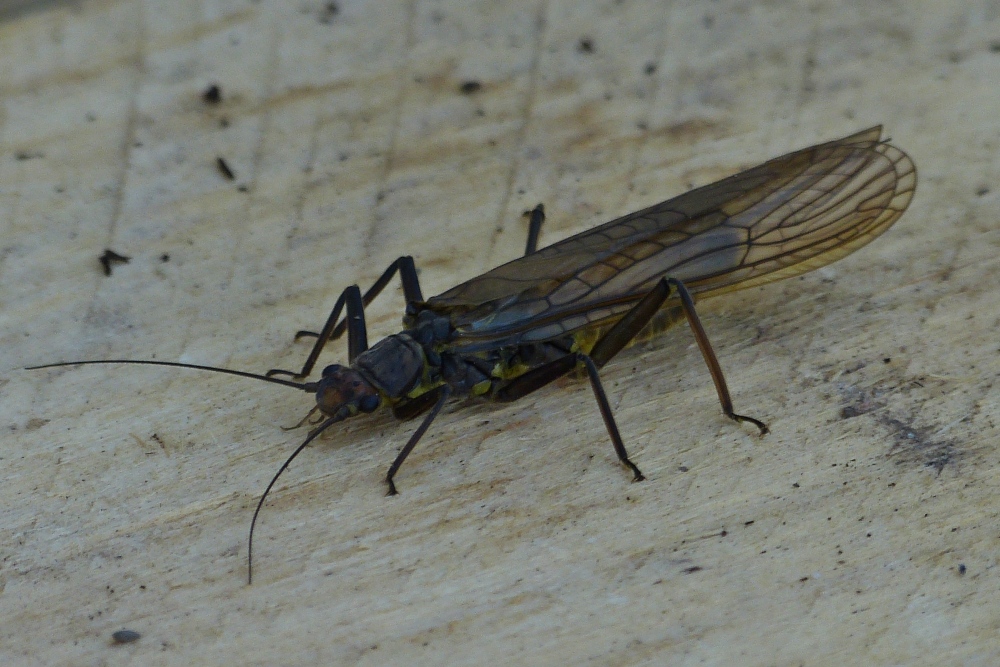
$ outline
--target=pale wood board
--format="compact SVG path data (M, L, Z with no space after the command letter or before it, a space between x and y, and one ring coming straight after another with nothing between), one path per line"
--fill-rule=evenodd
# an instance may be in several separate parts
M420 2L310 1L105 0L20 6L0 23L0 410L6 435L0 445L0 660L4 665L383 664L685 665L998 664L997 514L1000 217L1000 8L988 2ZM764 439L722 418L707 372L685 329L623 352L603 373L624 438L649 481L633 485L614 457L588 385L569 379L511 406L457 406L439 419L397 477L402 495L386 499L380 478L413 427L381 416L344 424L303 454L284 477L261 516L254 586L246 586L246 532L258 493L304 433L282 431L310 409L310 396L250 381L185 371L122 366L24 372L22 366L63 360L154 357L257 371L300 364L308 345L290 340L295 329L317 327L347 284L368 285L398 254L414 255L428 296L519 255L526 229L520 213L541 200L549 212L546 243L779 154L879 123L915 159L920 175L916 198L901 222L869 247L821 272L703 303L702 313L741 410L769 421L773 432ZM369 310L373 338L398 329L402 297L393 288ZM107 247L133 258L105 278L96 257ZM115 647L110 634L125 627L143 634L137 643ZM212 82L221 85L222 103L209 106L200 96ZM228 182L214 165L220 155L236 173ZM459 91L471 79L483 85L474 95ZM343 361L342 345L323 360Z

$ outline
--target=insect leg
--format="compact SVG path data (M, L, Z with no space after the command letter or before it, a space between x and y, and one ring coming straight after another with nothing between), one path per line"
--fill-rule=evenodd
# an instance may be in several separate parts
M540 202L534 209L524 212L524 217L529 218L529 229L526 244L525 256L533 254L537 249L538 240L540 235L540 230L545 218L544 207Z
M586 369L607 429L619 459L635 473L634 482L644 479L642 473L629 459L601 382L598 369L631 341L653 317L670 296L670 288L673 287L681 301L683 309L711 373L725 414L736 421L744 421L757 425L762 435L768 432L767 426L759 420L733 412L731 397L720 366L694 307L693 299L683 283L671 278L662 278L653 289L604 334L587 355L581 353L571 354L534 369L510 381L494 394L494 399L500 402L509 402L523 397L573 370L581 362Z
M413 304L424 301L413 258L409 256L401 256L387 268L380 277L364 295L362 304L366 307L378 296L398 271L407 311ZM332 338L337 340L343 333L347 322L340 322L334 330Z
M346 328L349 360L353 361L356 356L368 349L367 335L364 320L364 307L372 303L398 271L407 307L424 299L417 276L417 270L412 257L404 256L399 258L389 266L362 297L356 285L352 287L359 292L357 297L347 293L353 290L348 286L337 302L319 333L304 330L295 332L295 340L302 338L316 338L316 342L300 372L296 373L277 369L268 370L268 375L290 375L294 377L304 377L309 374L327 343L342 337ZM347 294L347 317L338 322L343 305L342 301Z
M397 403L392 406L392 413L395 418L400 421L404 421L409 420L426 412L434 406L437 400L436 393L432 391L421 395L414 399L409 399Z
M441 410L451 392L449 386L445 385L433 391L438 400L419 426L399 453L388 470L385 480L388 486L387 495L392 496L398 494L393 479L402 464L424 434Z
M767 425L761 421L754 418L738 414L733 411L733 405L724 375L710 342L697 314L693 299L686 287L680 281L670 278L665 278L661 283L665 281L673 287L680 298L684 312L713 379L721 405L726 416L738 422L748 422L758 427L761 436L769 432Z
M599 368L605 364L633 340L659 310L666 301L670 294L670 286L666 280L661 279L652 290L648 293L602 336L590 351L590 355Z
M423 301L422 293L413 258L409 256L402 256L392 263L368 290L361 300L366 308L383 290L398 271L407 309L412 304ZM338 323L331 334L330 339L334 340L343 335L346 325L346 320ZM317 337L321 335L311 331L301 330L296 333L295 339L297 340L303 337Z
M639 469L629 458L619 432L607 397L600 379L598 367L590 356L578 353L575 358L583 363L586 369L605 424L617 455L621 462L630 468L634 474L633 481L641 481L646 479Z
M320 333L301 329L295 335L295 340L307 337L318 338L301 372L297 374L285 370L274 373L301 377L308 375L325 344L342 336L346 329L349 334L349 353L353 350L350 343L352 320L352 311L356 316L359 312L363 322L363 307L367 306L379 295L398 271L403 289L407 310L413 304L424 301L414 262L412 256L401 256L389 266L367 292L352 305L351 300L347 302L348 317L338 322L343 305L339 299ZM366 344L349 356L354 359L355 354L368 348Z
M317 340L300 372L296 372L279 369L271 369L266 374L267 378L277 375L286 375L294 377L305 377L310 373L318 357L326 343L330 339L342 311L346 304L347 316L345 320L348 330L349 361L353 361L356 356L368 348L362 296L357 285L352 285L344 290L338 299L321 333L317 335Z
M604 421L616 453L620 461L632 470L634 476L633 481L641 481L646 479L639 469L629 458L612 413L611 408L599 376L598 366L590 356L580 353L575 353L564 356L519 376L500 388L493 397L500 402L512 402L544 386L575 369L578 363L582 363L587 372Z
M727 417L739 422L748 422L757 426L762 436L768 432L766 424L754 418L734 413L731 397L720 365L695 309L694 300L682 282L672 278L662 278L657 285L598 341L590 353L595 362L600 366L607 362L635 337L656 313L669 296L671 286L681 301L681 307L687 319L713 379L723 410Z
M495 398L502 402L515 400L543 386L574 369L579 361L586 369L604 421L619 460L634 472L634 481L641 481L644 477L639 469L629 458L615 421L599 376L598 368L606 363L632 340L659 310L670 294L670 284L662 278L651 291L645 296L602 336L587 355L579 353L560 358L514 379L498 391Z

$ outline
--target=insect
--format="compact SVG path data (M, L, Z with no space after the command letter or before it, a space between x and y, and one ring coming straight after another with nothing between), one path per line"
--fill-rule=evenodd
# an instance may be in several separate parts
M871 241L894 223L908 206L916 187L916 167L907 155L881 138L880 125L849 136L784 155L730 177L586 231L542 249L536 249L545 210L540 205L528 213L530 223L525 255L431 298L423 298L413 258L404 255L391 264L363 296L357 284L343 290L320 332L300 331L295 337L317 339L300 371L273 369L262 375L235 370L162 361L103 360L52 364L32 368L98 363L132 363L200 369L268 381L316 394L316 404L303 422L319 411L323 418L274 474L255 508L248 541L248 581L252 581L253 530L268 493L295 457L327 428L348 418L388 407L399 420L425 416L390 466L385 478L389 495L396 495L395 474L451 397L480 397L500 402L512 402L576 370L587 375L618 459L639 482L644 475L628 455L600 379L599 369L647 327L657 330L686 318L710 372L725 416L754 425L763 435L769 429L761 420L736 413L723 373L694 307L694 297L714 295L801 274L837 260ZM402 332L368 346L364 309L398 273L406 303ZM299 381L310 374L324 346L347 332L349 365L327 365L318 381Z

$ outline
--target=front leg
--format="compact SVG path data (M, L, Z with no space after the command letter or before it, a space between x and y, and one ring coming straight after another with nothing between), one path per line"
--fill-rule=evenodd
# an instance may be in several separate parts
M307 376L311 371L326 342L330 339L342 311L346 305L347 314L346 319L348 334L349 362L353 362L358 355L368 349L366 326L363 304L359 286L353 285L345 289L337 301L321 333L317 335L317 341L300 372L277 369L272 369L265 373L267 377L283 375L299 378Z
M409 256L402 256L390 265L362 298L358 286L350 287L341 295L320 332L301 330L296 333L295 340L307 337L313 337L317 339L301 371L297 373L273 368L267 375L287 375L295 377L306 377L311 371L319 355L327 342L340 338L346 329L348 332L349 360L353 361L358 354L368 348L364 315L364 310L382 291L398 271L403 289L408 312L415 304L423 301L422 293L413 258ZM339 319L346 300L347 316L343 321ZM352 293L352 289L357 292L356 296Z

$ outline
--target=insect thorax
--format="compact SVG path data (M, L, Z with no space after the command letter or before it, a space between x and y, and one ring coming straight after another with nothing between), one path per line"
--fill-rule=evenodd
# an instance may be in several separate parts
M406 333L400 333L383 339L367 350L358 355L352 365L374 386L387 398L391 400L404 397L420 383L425 374L427 361L421 345Z
M386 338L358 356L354 365L391 404L404 404L444 385L449 387L453 396L489 396L515 378L566 355L577 352L588 353L606 327L592 326L556 339L529 344L503 346L466 352L452 340L454 333L448 316L426 309L407 316L405 323L408 327L404 332ZM649 330L661 330L677 319L668 309L654 318Z

